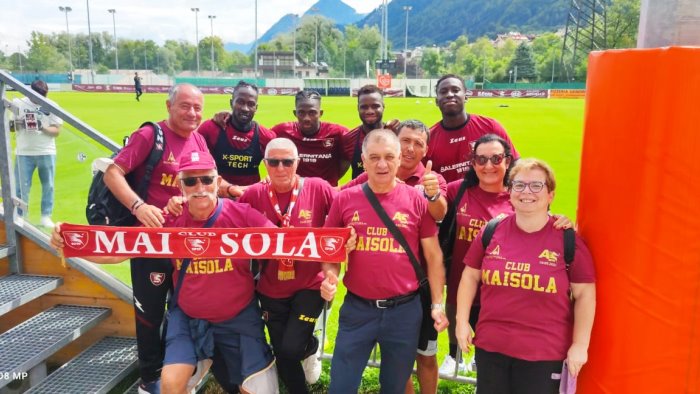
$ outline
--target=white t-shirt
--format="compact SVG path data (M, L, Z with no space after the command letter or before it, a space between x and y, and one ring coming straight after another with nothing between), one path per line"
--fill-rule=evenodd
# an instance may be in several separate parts
M43 132L39 127L39 121L42 127L55 126L60 127L63 122L60 118L53 114L46 114L40 110L40 106L31 102L28 97L13 99L11 109L15 120L16 142L16 155L32 156L45 155L56 155L55 137Z

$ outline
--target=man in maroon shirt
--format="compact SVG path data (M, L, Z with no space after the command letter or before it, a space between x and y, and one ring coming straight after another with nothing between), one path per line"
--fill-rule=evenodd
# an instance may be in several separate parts
M264 260L257 289L269 334L276 356L279 376L289 392L295 394L308 393L306 383L316 383L321 372L321 363L318 357L322 352L323 346L313 334L315 324L323 308L323 301L320 295L320 285L323 278L320 263L289 260ZM281 227L323 227L331 203L336 193L335 189L322 179L301 177L296 174L299 161L297 149L293 142L284 138L275 138L267 145L264 162L270 179L250 186L238 201L249 204L263 214L271 221Z
M442 120L431 127L431 139L426 156L425 161L432 160L435 171L442 175L448 183L463 178L466 171L469 166L472 153L472 147L477 139L486 134L493 133L505 139L510 143L514 161L518 159L519 155L502 125L493 119L478 115L465 113L466 89L463 81L459 76L448 74L440 78L436 86L436 102L442 114Z
M382 392L402 392L411 373L417 349L423 311L417 291L418 279L409 258L370 204L361 187L353 187L340 192L332 204L326 223L328 227L353 226L357 232L357 246L349 255L348 268L343 279L348 291L340 312L338 335L332 363L329 393L356 392L369 355L375 343L379 343L382 356L380 379ZM435 220L430 216L425 198L416 188L397 181L396 174L400 163L401 149L399 139L390 129L372 131L364 140L362 157L368 176L367 185L406 240L414 255L425 257L432 301L431 314L436 331L443 331L447 326L442 299L444 273ZM339 266L335 264L323 264L325 275L320 294L327 300L332 300L337 289Z
M348 131L346 127L336 124L319 121L323 113L321 106L321 97L316 91L308 90L297 93L295 100L295 108L294 113L298 122L287 122L276 125L271 129L278 137L291 139L297 147L300 157L300 161L297 173L304 177L318 177L324 179L333 186L337 186L339 180L345 173L350 165L349 161L343 158L343 136Z
M198 131L205 139L210 150L216 161L219 172L224 181L217 192L220 197L238 197L242 194L246 187L260 181L259 167L266 144L276 136L272 131L262 126L253 120L258 104L258 87L241 80L235 88L230 102L232 113L223 112L216 115L213 119L203 122Z
M384 102L384 94L382 90L374 85L365 85L359 89L357 94L358 102L358 113L362 124L345 134L344 147L344 159L350 161L352 173L352 179L354 179L364 172L361 156L361 145L366 135L372 130L386 127L385 126L382 120L385 107ZM398 121L394 120L387 127L393 129L396 125Z
M105 184L123 205L129 208L141 224L147 227L162 227L164 222L163 210L170 197L181 194L177 183L178 163L182 153L194 150L206 150L206 144L202 136L194 132L201 123L203 106L203 95L199 89L189 84L178 84L170 90L166 104L169 116L167 120L159 122L165 141L162 159L155 167L148 186L145 201L132 189L126 179L127 174L134 173L136 184L143 178L147 159L154 145L155 133L152 126L146 126L133 133L127 144L114 159L114 163L107 168L104 178ZM131 262L131 275L134 298L134 308L136 316L136 329L140 376L142 381L139 393L158 393L160 370L163 364L164 347L160 332L165 310L166 297L172 286L172 274L173 268L168 259L134 258Z

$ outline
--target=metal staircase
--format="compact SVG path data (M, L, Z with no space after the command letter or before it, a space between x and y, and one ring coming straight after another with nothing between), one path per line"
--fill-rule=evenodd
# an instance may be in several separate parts
M16 207L21 207L23 203L13 196L14 182L10 161L12 156L9 130L5 130L5 109L0 107L0 129L4 133L0 140L0 187L2 191L2 203L0 207L0 393L105 393L126 390L136 381L136 341L132 337L134 327L130 288L93 265L81 259L68 259L63 267L50 247L48 235L16 215ZM85 124L37 95L4 71L0 70L0 99L6 104L5 90L7 86L41 103L68 123L111 150L115 145Z

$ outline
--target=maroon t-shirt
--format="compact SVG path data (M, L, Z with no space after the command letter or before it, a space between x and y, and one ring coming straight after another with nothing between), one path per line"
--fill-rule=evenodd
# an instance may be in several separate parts
M180 155L185 152L206 150L207 146L202 136L194 131L189 137L184 138L176 134L167 126L165 120L158 123L162 127L165 145L161 161L154 168L148 188L147 196L145 200L148 204L161 208L165 207L171 196L182 195L175 178L177 177ZM135 177L137 181L143 178L145 171L145 164L153 148L155 135L152 127L146 126L132 133L127 144L114 159L114 163L127 174L135 171Z
M178 305L188 316L213 322L220 322L233 318L250 303L254 295L254 283L252 274L250 270L250 259L221 258L194 258L187 269L178 298ZM247 204L239 203L229 199L222 199L224 204L221 212L212 227L221 228L276 227L268 219ZM165 227L176 227L199 228L203 227L207 220L195 220L186 212L178 217L166 216ZM183 259L173 259L175 271L173 275L173 287L177 286L179 271Z
M384 225L363 193L360 186L341 191L333 202L325 227L344 227L351 224L357 232L357 245L355 250L349 254L349 260L343 281L349 291L361 297L369 299L385 299L417 291L418 285L415 271L406 253ZM399 182L390 193L377 194L377 199L404 236L414 254L419 257L420 239L436 236L437 231L436 223L427 210L427 200L415 188Z
M425 166L420 162L412 174L401 180L408 185L417 188L422 194L424 189L421 183L421 180L425 172ZM369 178L367 172L361 174L356 178L350 181L341 187L342 191L351 187L365 183ZM442 195L446 195L447 191L447 183L441 175L433 171L437 176L440 191Z
M359 125L343 135L343 147L344 151L343 154L344 160L351 162L351 168L353 172L353 179L360 175L364 172L364 166L361 159L361 147L365 137L368 133L364 131L363 125Z
M444 176L448 183L457 180L462 179L471 161L472 149L477 139L486 134L493 133L505 139L511 146L512 154L515 159L520 158L503 126L494 119L469 113L467 124L457 129L445 129L440 121L431 127L428 149L423 162L427 164L427 160L432 160L434 170Z
M291 139L295 143L301 160L297 170L297 174L304 177L318 177L324 179L333 186L337 186L339 179L345 174L340 174L341 161L343 160L343 135L349 130L345 127L337 124L322 122L319 131L312 137L304 136L299 129L298 122L288 122L275 125L272 130L278 137Z
M531 233L525 232L516 226L515 214L503 219L496 229L488 247L485 251L481 243L481 233L475 238L464 260L465 265L481 270L481 310L476 330L475 345L487 351L501 353L512 357L531 361L564 360L572 342L573 328L573 305L569 298L570 283L595 283L595 270L590 252L580 237L576 236L575 257L567 273L564 257L563 231L553 228L554 218L550 218L541 230Z
M276 135L270 130L258 124L259 135L258 133L259 146L254 155L249 152L253 138L256 124L247 132L239 131L228 121L225 129L228 145L224 147L217 146L220 139L221 128L211 120L207 120L200 125L198 131L204 138L209 149L217 160L217 163L223 163L231 169L243 169L253 174L243 174L234 170L228 172L219 167L219 174L228 182L235 185L246 186L260 181L259 171L248 171L252 168L257 169L262 159L267 145Z
M456 238L454 243L452 263L448 274L447 291L447 304L456 305L456 297L464 266L462 262L470 246L482 228L489 220L501 214L511 215L513 211L508 192L495 193L485 191L478 186L473 186L466 190L461 200L456 206ZM447 189L447 196L448 204L453 204L462 181L455 181L448 184ZM472 305L479 305L478 292Z
M257 288L259 292L270 298L287 298L304 289L319 290L323 278L320 263L304 261L294 261L295 278L291 280L278 280L278 260L267 260L259 282ZM304 182L291 213L290 226L295 227L323 227L324 222L332 201L337 191L321 178L304 178ZM247 203L262 213L273 223L279 224L279 220L268 195L269 186L268 182L260 182L249 187L238 201ZM277 195L281 210L288 205L293 191L289 192Z

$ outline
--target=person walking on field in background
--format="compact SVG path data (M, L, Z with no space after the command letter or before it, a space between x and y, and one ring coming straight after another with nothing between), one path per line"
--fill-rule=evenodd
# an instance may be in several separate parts
M146 163L154 145L155 131L152 126L145 126L132 134L127 143L104 173L104 182L117 199L134 214L140 224L147 227L162 227L164 222L163 209L171 197L182 195L177 182L179 160L182 154L189 151L207 151L207 146L202 136L195 132L201 123L203 106L203 95L197 87L189 84L179 84L171 88L166 103L169 117L157 124L162 130L165 143L161 160L153 170L145 201L130 187L126 179L127 174L134 173L137 185L144 176ZM161 331L167 296L172 287L172 265L168 259L133 258L130 263L136 321L136 330L140 375L142 382L139 388L139 393L158 393L160 373L163 364L164 348Z
M55 115L44 111L39 104L35 103L28 97L13 99L9 106L14 116L14 128L10 130L16 132L15 168L16 188L17 196L28 205L33 175L37 169L42 188L40 225L47 227L54 227L51 219L54 203L54 187L56 160L56 138L59 134L63 121ZM35 80L31 85L31 89L48 100L48 86L43 80ZM26 212L19 211L20 215L26 215Z
M258 87L241 80L234 88L230 104L232 112L221 112L216 114L213 119L203 122L198 131L205 139L210 151L214 157L223 180L218 191L220 197L236 198L241 196L247 187L260 181L259 168L267 144L276 137L274 133L253 120L258 107Z
M297 92L295 99L295 108L293 112L298 121L278 124L271 129L278 137L291 139L297 147L300 157L300 161L297 173L304 177L318 177L324 179L333 186L337 186L339 180L349 168L350 162L343 158L343 138L349 129L341 125L319 121L324 112L321 108L321 97L318 92L310 90Z
M143 93L142 92L142 79L138 74L138 72L135 72L134 80L134 84L136 96L136 100L140 102L140 97Z

